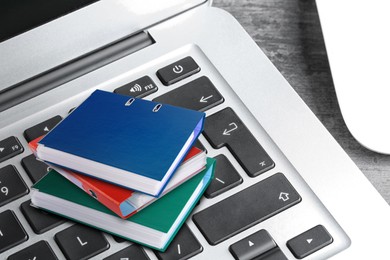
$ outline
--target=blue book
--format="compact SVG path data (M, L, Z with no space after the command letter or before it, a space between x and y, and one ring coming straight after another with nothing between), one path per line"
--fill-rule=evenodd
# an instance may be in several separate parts
M145 100L133 98L104 91L96 90L85 101L54 128L38 143L37 152L37 157L50 163L84 174L134 190L140 191L154 196L158 196L188 151L203 129L204 113Z

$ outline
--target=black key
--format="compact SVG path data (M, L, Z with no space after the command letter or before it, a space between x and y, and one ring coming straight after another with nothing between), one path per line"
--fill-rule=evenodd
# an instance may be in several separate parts
M43 177L50 171L50 167L45 163L39 160L32 154L28 156L24 158L23 158L21 162L23 167L27 173L33 183L35 183L41 179Z
M112 234L113 239L118 243L122 243L127 241L129 240L126 240L120 237L113 235Z
M49 245L46 241L42 240L38 242L26 248L25 248L18 252L9 256L7 260L22 260L20 259L27 260L44 260L56 260L58 259Z
M258 257L253 258L253 260L288 260L288 259L283 253L280 249L281 248L277 247L273 249Z
M8 165L0 169L0 207L16 199L21 197L29 192L29 190L24 182L21 178L15 167L11 165Z
M207 154L207 150L206 149L201 142L197 139L195 142L196 143L192 146L196 147L201 150L206 152Z
M23 146L21 144L17 138L13 136L12 136L0 141L0 162L2 162L8 159L13 157L18 154L22 153L24 150Z
M273 161L264 150L251 133L231 108L226 108L212 115L207 117L204 128L204 134L205 136L214 148L220 148L226 146L250 177L254 177L271 169L275 165Z
M153 81L149 76L144 76L123 86L118 88L114 90L114 93L131 96L134 97L141 98L146 96L157 91L158 89L156 85Z
M155 252L158 258L162 260L181 260L188 259L202 252L203 248L201 245L192 233L186 224L184 224L165 252Z
M27 240L28 236L19 221L11 210L8 210L0 213L0 253L1 253Z
M193 216L193 220L210 244L215 245L244 230L279 213L284 210L300 202L301 198L282 173L278 173L245 189L209 207L204 210L197 213Z
M296 258L301 259L311 254L332 243L333 239L326 229L321 225L319 225L293 238L287 242L287 245Z
M238 260L249 260L261 255L277 246L272 238L266 230L261 230L235 243L229 247L229 249L233 256Z
M154 99L155 102L170 104L176 106L182 107L194 110L205 111L219 104L223 103L224 99L212 83L207 77L203 76L169 92Z
M44 211L33 207L29 204L31 204L31 200L29 200L21 204L21 210L23 214L36 234L41 234L65 222L66 221L62 218L53 214Z
M209 186L205 192L205 196L208 198L212 198L223 193L224 192L233 188L242 183L242 178L227 158L223 155L219 155L215 157L216 161L216 166L214 176L212 181Z
M147 260L151 259L149 258L141 247L137 245L134 244L130 246L106 258L103 259L106 260L122 260L128 259L128 260L132 259L137 260Z
M39 137L44 135L50 131L53 128L62 120L62 116L57 115L57 116L51 118L32 127L27 129L24 132L24 136L28 143L29 142Z
M108 249L109 248L109 244L106 239L102 233L94 229L87 227L83 225L76 224L60 232L55 235L55 239L61 250L67 259L73 260L80 259L87 259L92 257Z
M194 58L188 56L188 57L184 58L169 65L157 71L157 75L163 84L167 86L175 83L196 73L200 71L200 67L198 65L193 59Z

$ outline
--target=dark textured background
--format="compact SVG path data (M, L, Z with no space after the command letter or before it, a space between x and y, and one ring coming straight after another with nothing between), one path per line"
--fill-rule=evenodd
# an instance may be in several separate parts
M351 135L345 125L340 112L331 75L316 5L314 0L214 0L213 5L229 12L237 19L288 81L324 125L386 200L390 204L390 156L382 155L368 150L360 145Z

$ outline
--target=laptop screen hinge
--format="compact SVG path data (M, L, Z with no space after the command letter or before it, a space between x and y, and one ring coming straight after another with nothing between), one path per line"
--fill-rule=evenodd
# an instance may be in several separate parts
M12 107L34 97L79 77L119 59L153 44L155 42L151 36L146 32L141 32L113 43L63 64L39 75L10 87L1 92L0 93L0 112Z

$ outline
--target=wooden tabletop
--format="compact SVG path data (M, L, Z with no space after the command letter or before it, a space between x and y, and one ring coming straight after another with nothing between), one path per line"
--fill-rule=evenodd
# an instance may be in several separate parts
M315 2L314 0L214 0L213 6L221 8L231 13L241 24L296 91L361 170L381 194L388 203L390 203L390 156L378 154L363 147L352 137L344 122L340 112L329 66L321 28Z

